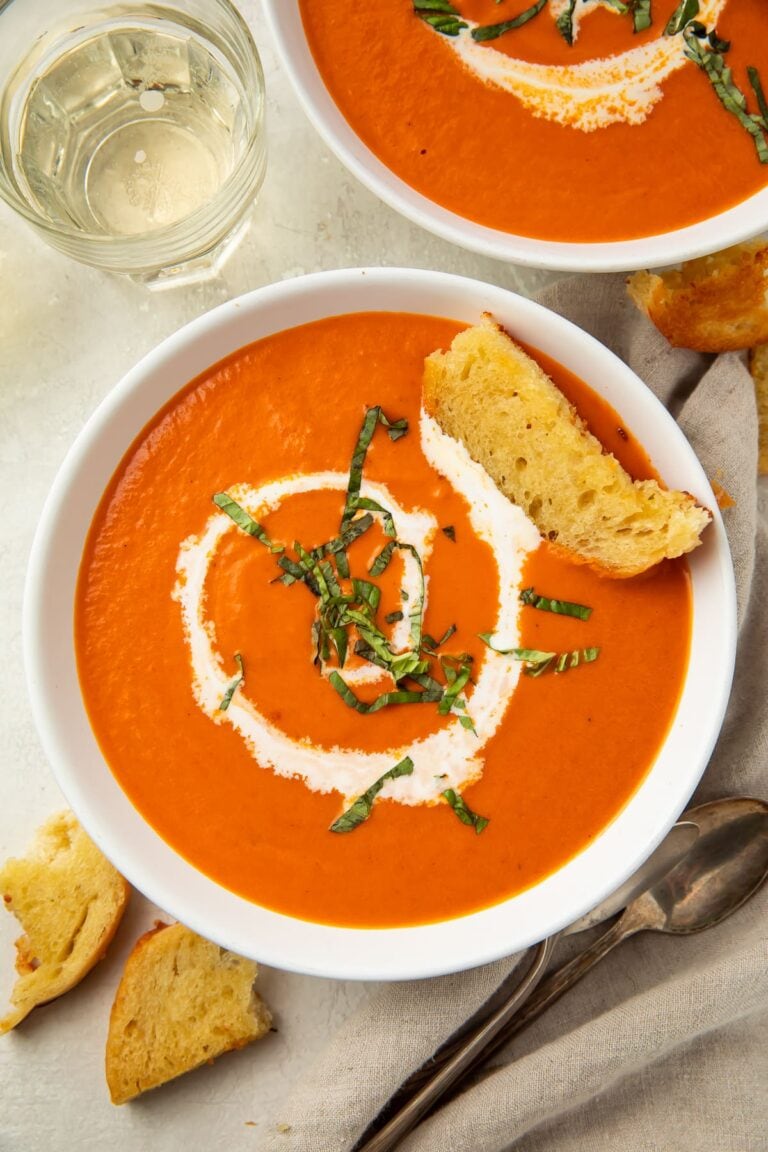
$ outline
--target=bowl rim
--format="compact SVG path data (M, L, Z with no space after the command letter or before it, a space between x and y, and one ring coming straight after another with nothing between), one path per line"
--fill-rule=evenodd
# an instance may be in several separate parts
M304 35L298 0L263 0L262 6L281 61L304 112L330 150L359 181L392 209L427 231L474 253L527 267L557 271L612 272L664 267L718 251L753 238L768 228L768 185L717 215L687 226L656 235L619 241L591 242L553 241L528 237L486 226L441 206L416 190L386 166L352 129L326 89Z
M157 905L202 935L235 952L287 970L325 977L392 980L442 975L498 959L554 933L590 909L628 878L656 847L685 806L705 768L719 732L729 696L736 644L735 582L726 535L709 482L685 437L664 407L626 364L591 336L557 314L508 290L448 273L408 269L373 268L321 272L262 287L207 312L168 337L139 361L104 398L76 439L57 474L38 523L29 560L23 606L23 648L28 691L40 739L62 791L91 838L127 879ZM360 311L410 311L471 321L488 310L528 342L557 358L615 405L670 483L690 491L714 510L707 542L690 557L694 612L690 665L677 714L659 755L634 795L590 844L554 873L512 899L455 919L404 928L342 928L300 920L254 905L210 880L175 852L137 812L110 772L90 729L77 678L72 621L74 590L85 536L106 484L143 426L188 382L230 353L268 334L327 316ZM639 425L653 429L652 444Z

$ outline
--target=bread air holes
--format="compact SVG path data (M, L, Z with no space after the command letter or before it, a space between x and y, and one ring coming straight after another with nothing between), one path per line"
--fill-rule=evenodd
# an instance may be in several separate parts
M593 504L596 498L596 492L592 489L588 489L580 494L577 501L579 508L585 508Z
M535 521L541 510L543 502L541 497L536 496L529 504L528 507L528 514L531 519Z
M474 358L468 358L461 370L460 377L461 381L466 381L469 377L475 364Z
M518 472L523 472L527 468L528 462L525 457L520 456L516 459L515 463L515 467Z

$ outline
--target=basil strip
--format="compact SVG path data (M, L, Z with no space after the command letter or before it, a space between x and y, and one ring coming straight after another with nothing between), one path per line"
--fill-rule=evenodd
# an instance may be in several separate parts
M459 13L448 0L414 0L414 13L439 32L445 35L456 36L460 30L468 26L460 17ZM406 429L402 431L393 426L394 435L390 432L391 439L395 440L407 430L407 423Z
M351 461L345 506L342 516L342 531L347 521L352 520L356 508L366 508L372 511L378 511L385 514L385 524L388 515L390 524L392 519L389 513L374 501L365 501L360 499L362 477L367 451L373 438L378 423L387 428L392 439L398 439L407 432L408 426L406 419L402 419L392 422L384 414L378 405L366 410ZM385 526L388 535L395 536L394 528L388 532Z
M576 4L576 0L569 0L568 7L556 18L556 27L570 47L573 43L573 17Z
M441 530L445 536L455 543L456 541L456 533L454 525L449 525L442 528Z
M379 587L371 582L363 579L353 578L352 583L354 592L357 599L368 605L373 615L378 610L381 594Z
M438 648L442 646L452 635L456 633L457 629L456 624L451 624L446 630L439 640L437 640L429 634L424 634L422 638L422 649L433 655Z
M683 30L699 13L699 0L681 0L678 6L672 14L664 30L664 36L672 36L677 34Z
M272 542L263 527L255 520L235 501L225 492L218 492L212 498L214 503L242 530L257 539L273 552L283 552L283 546Z
M379 422L386 430L391 441L395 442L407 434L409 426L407 419L403 418L395 421L390 421L380 409L379 418Z
M495 39L515 29L521 27L540 13L546 5L547 0L535 0L534 4L512 19L492 25L478 26L472 30L471 35L476 42L482 42Z
M561 654L533 649L517 648L503 650L495 647L492 643L490 633L480 634L480 637L489 648L497 653L511 657L526 664L525 673L533 677L537 677L541 675L554 665L555 672L563 672L580 664L593 662L599 657L600 649L596 647L577 649Z
M371 813L375 798L389 780L412 774L414 765L410 757L406 757L386 772L358 798L354 802L330 827L330 831L336 833L346 833L353 830L368 819Z
M404 615L402 611L398 610L386 614L384 618L386 623L390 625L394 624L404 619Z
M447 789L440 793L451 807L458 818L463 824L474 827L476 834L480 834L490 822L488 818L483 817L475 813L470 809L461 796L452 789Z
M364 715L372 714L387 706L394 705L416 704L425 702L424 693L404 690L397 690L382 694L369 703L365 703L358 698L338 673L334 671L329 675L329 682L339 695L347 706Z
M383 529L386 535L390 537L394 537L396 532L392 515L386 508L376 501L370 498L362 497L358 497L354 499L351 511L352 515L357 509L364 509L380 513L383 519Z
M377 556L369 569L369 573L374 576L380 575L385 571L389 564L396 546L396 541L390 540Z
M521 591L519 600L525 605L540 610L571 617L577 618L583 621L589 620L593 608L573 602L545 597L536 593L532 586Z
M471 667L467 664L461 664L457 672L449 664L441 661L448 685L438 706L438 712L442 715L448 714L457 702L460 693L470 679L471 675Z
M754 66L747 66L747 72L748 78L758 103L758 105L764 128L768 129L768 106L758 71Z
M374 406L366 411L351 461L345 505L341 523L343 529L347 521L352 519L355 509L354 504L360 494L364 464L368 448L372 440L378 421L380 408Z
M652 23L651 10L651 0L633 0L632 5L633 27L635 33L645 30L650 27Z
M414 9L421 11L429 11L459 16L458 12L448 0L414 0Z
M683 34L686 46L684 54L704 71L723 107L738 120L752 138L760 163L768 164L768 139L760 117L755 117L748 113L744 93L733 83L731 69L725 65L724 54L729 49L729 43L718 39L715 31L707 31L699 22L692 22L684 29Z
M439 682L429 675L425 673L417 673L415 672L410 674L409 679L411 679L424 689L424 702L437 702L442 698L443 692L443 687Z
M357 519L349 521L340 535L328 542L319 549L320 553L337 554L347 549L349 545L364 534L373 524L373 516L367 513Z
M230 704L234 694L237 689L244 681L245 673L243 659L239 652L234 654L234 659L240 672L231 680L219 705L219 711L226 711Z

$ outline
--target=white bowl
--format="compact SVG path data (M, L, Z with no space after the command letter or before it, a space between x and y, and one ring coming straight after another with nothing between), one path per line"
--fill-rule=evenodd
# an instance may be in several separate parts
M78 437L55 480L39 523L30 559L24 606L24 646L29 692L42 743L64 793L90 835L121 872L150 899L196 931L237 952L280 967L323 976L376 979L425 977L474 966L520 949L553 933L592 907L632 873L661 840L687 802L706 765L721 724L730 688L736 636L734 581L728 546L711 488L690 446L666 410L626 365L586 333L537 304L497 287L443 273L392 269L361 269L316 274L266 287L225 304L187 325L143 359L107 396ZM73 612L77 574L85 539L100 496L127 448L160 408L192 378L242 346L285 328L341 313L378 310L432 314L471 323L488 310L523 340L555 358L605 397L644 445L667 484L689 491L714 511L714 522L690 562L693 591L693 627L689 671L671 731L647 777L619 814L583 852L540 883L499 905L442 923L394 929L347 929L311 923L266 910L221 887L175 853L139 815L107 767L92 733L80 694L73 638Z
M321 77L305 37L298 0L263 0L263 6L284 66L305 112L323 139L349 171L384 202L421 227L464 248L492 258L544 269L601 272L660 267L720 250L754 236L768 228L768 186L741 203L713 217L686 227L644 238L598 243L548 241L514 234L479 224L438 205L398 177L363 143L340 112Z

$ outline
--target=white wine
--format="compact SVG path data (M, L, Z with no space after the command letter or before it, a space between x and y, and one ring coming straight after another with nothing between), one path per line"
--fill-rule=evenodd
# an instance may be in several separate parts
M146 19L134 10L124 18L82 28L57 43L55 55L22 63L16 73L17 109L4 144L10 148L16 184L36 210L53 222L102 236L134 236L171 226L210 202L233 171L247 146L252 126L248 122L249 103L230 61L206 37L204 27L190 19L188 25L177 12L175 21Z

